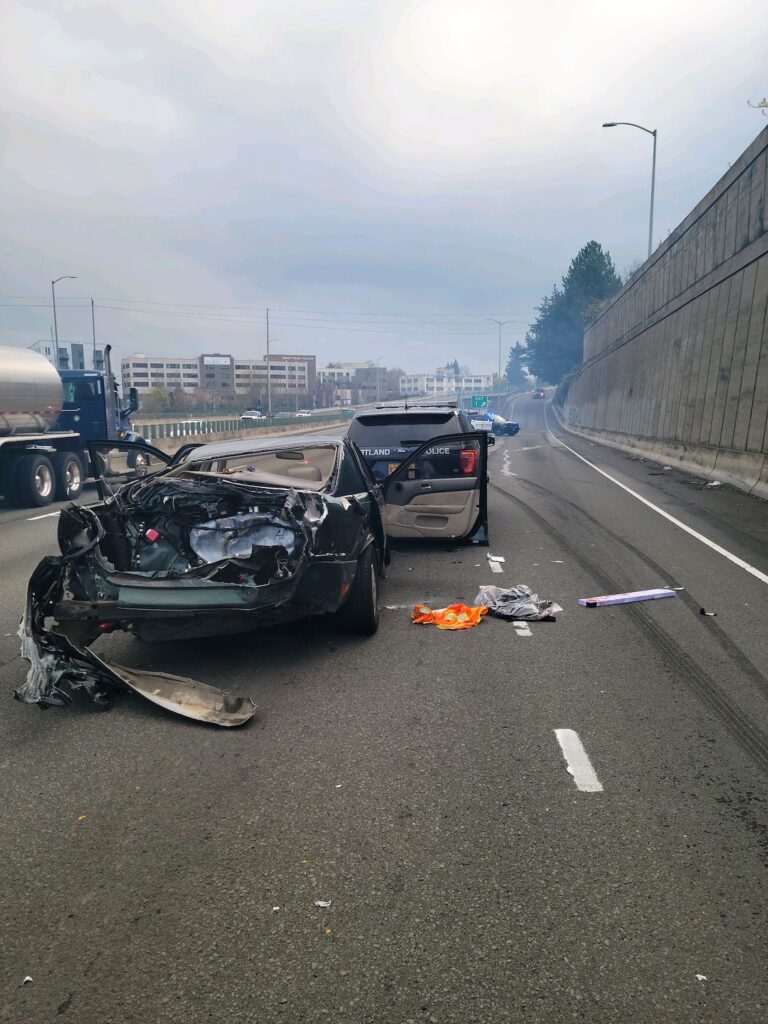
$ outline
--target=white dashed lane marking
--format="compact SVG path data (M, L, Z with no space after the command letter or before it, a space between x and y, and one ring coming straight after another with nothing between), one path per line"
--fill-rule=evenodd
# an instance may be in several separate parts
M603 792L603 787L598 778L578 734L573 729L555 729L554 731L566 762L567 770L571 774L578 789L587 792Z
M513 624L518 637L531 637L532 635L530 628L526 622L516 621Z

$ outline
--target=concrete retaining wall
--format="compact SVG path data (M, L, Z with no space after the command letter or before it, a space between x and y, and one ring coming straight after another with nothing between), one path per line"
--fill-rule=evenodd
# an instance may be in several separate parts
M717 184L634 275L584 335L584 363L569 388L561 411L567 428L631 450L642 451L768 497L768 175L768 131L766 127Z

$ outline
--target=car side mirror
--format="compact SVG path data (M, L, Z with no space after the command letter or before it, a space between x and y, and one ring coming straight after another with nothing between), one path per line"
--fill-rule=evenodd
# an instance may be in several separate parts
M494 446L496 442L496 439L494 435L490 434L489 434L487 438L487 442L488 446Z

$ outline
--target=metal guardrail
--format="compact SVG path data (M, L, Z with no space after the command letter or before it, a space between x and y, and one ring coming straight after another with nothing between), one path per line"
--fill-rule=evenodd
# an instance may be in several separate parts
M337 422L341 418L345 418L343 413L327 413L308 417L275 417L263 420L243 420L239 417L189 419L174 421L142 421L138 418L134 423L135 429L143 435L148 442L165 439L180 439L234 432L246 430L271 429L275 427L308 426L316 426L325 423Z

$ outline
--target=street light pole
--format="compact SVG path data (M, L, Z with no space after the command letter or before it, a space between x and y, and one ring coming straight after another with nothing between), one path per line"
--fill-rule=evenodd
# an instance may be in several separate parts
M55 292L55 284L64 279L77 279L76 276L69 275L65 275L51 281L52 297L54 324L55 358L55 365L58 371L60 366L59 351L59 346L56 309Z
M638 124L630 122L605 122L601 127L608 128L622 125L635 127L653 136L652 169L652 174L650 200L649 230L648 243L648 257L651 256L653 248L653 232L655 189L656 162L657 142L657 129L652 130Z
M95 320L95 306L93 298L91 298L92 328L92 336L93 350L92 359L93 369L96 370L96 343Z
M512 320L507 321L503 321L492 318L485 318L490 322L495 322L498 326L498 367L497 388L500 395L501 393L501 368L502 358L501 354L502 346L502 327L513 322Z
M266 353L267 375L267 394L268 416L271 420L272 414L272 399L271 386L270 363L270 342L269 319L269 310L267 307L266 312Z

